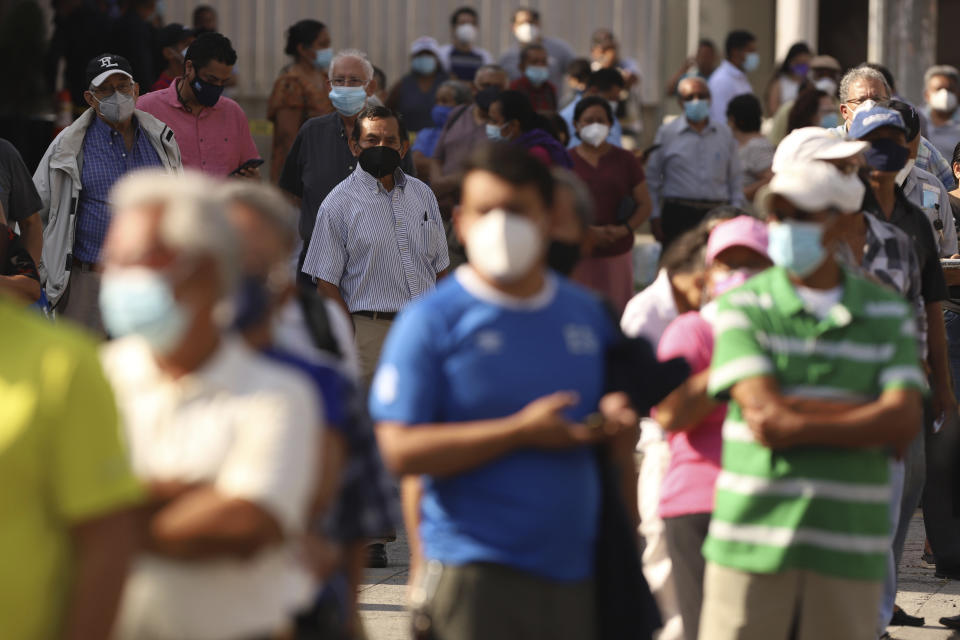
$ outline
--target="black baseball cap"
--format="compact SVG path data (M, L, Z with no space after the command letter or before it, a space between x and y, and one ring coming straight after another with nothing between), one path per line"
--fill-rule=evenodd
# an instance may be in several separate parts
M86 69L86 77L88 86L99 87L107 77L115 73L122 73L133 81L132 67L126 59L116 54L105 53L94 57L88 63Z
M194 29L190 29L179 23L170 23L160 29L157 35L157 43L161 49L167 47L175 45L179 42L195 35Z

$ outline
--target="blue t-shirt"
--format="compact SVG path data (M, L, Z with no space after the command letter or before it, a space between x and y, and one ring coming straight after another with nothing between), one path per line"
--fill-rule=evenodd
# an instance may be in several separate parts
M568 412L570 420L580 420L595 410L604 391L605 353L616 331L600 302L591 293L550 274L543 292L528 300L509 299L483 283L467 266L439 284L434 292L406 307L389 334L372 388L370 406L374 419L414 425L425 423L454 423L503 417L515 413L537 398L559 391L576 391L580 402ZM582 580L592 575L599 504L599 480L593 452L588 446L552 451L537 449L518 450L471 471L444 478L425 477L421 509L421 533L426 557L453 565L480 562L498 563L558 581Z

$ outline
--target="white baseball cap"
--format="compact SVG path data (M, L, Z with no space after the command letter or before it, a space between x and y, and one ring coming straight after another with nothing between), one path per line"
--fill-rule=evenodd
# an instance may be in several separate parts
M410 50L410 55L415 55L421 52L428 51L436 55L438 59L441 58L441 53L439 43L435 38L427 36L423 36L416 39L412 44Z
M860 211L865 191L865 186L856 175L844 173L829 163L813 161L793 163L774 175L764 196L764 203L768 208L770 198L774 195L779 195L788 200L798 208L805 211L817 211L833 208L845 213L852 213Z
M853 140L846 140L821 127L812 126L795 129L781 141L775 152L771 168L774 173L778 173L794 163L818 160L835 160L849 158L862 152L870 146L868 142Z

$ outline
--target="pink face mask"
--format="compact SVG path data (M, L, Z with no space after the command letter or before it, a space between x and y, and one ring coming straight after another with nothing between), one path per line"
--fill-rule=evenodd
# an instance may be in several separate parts
M749 270L734 270L713 279L712 296L714 298L718 297L726 292L743 284L756 273Z

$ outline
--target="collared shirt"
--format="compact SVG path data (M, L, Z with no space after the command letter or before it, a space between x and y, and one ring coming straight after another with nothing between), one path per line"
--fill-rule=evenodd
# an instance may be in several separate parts
M881 581L885 575L890 536L888 454L882 447L854 448L817 445L773 450L758 442L744 420L740 405L731 398L723 428L722 470L717 479L715 507L703 553L709 561L739 570L767 574L799 569L847 579ZM783 268L773 267L719 298L714 328L715 345L708 388L710 395L723 400L740 381L765 376L773 378L783 394L798 397L839 400L860 404L870 403L885 392L899 389L926 390L925 377L919 365L912 310L898 293L844 270L840 285L841 296L822 319L808 309Z
M711 98L710 119L714 122L727 122L726 111L728 104L734 97L744 94L754 94L753 89L745 72L725 59L711 75L708 82Z
M173 130L180 149L183 168L195 169L216 177L225 177L245 162L260 156L251 134L247 118L242 108L230 98L222 95L213 107L205 107L196 115L187 110L178 97L177 84L183 78L175 80L167 89L152 92L140 97L137 108L150 113L166 124Z
M342 117L336 113L309 119L300 129L287 156L278 184L280 188L301 199L299 231L305 246L309 245L314 228L318 210L330 192L354 171L357 161L350 150ZM401 168L408 175L416 175L412 161L412 154L408 153L401 162Z
M178 480L210 484L220 495L251 501L273 515L285 535L285 543L268 546L250 557L197 561L172 559L141 551L128 578L117 624L117 638L253 638L281 628L291 612L305 605L313 594L312 580L295 557L294 538L306 528L309 505L315 491L319 426L324 425L319 401L307 378L256 353L236 339L226 340L200 369L174 380L158 368L148 344L135 336L108 343L102 353L104 368L116 392L135 474L146 480Z
M74 257L84 262L95 263L99 261L100 252L111 218L108 199L110 190L118 179L129 171L146 167L160 167L162 163L160 157L133 117L134 143L131 149L127 150L123 135L95 116L92 120L85 136L82 148L83 159L81 173L82 188L78 199L76 229L73 252Z
M427 185L397 169L394 189L388 192L378 180L359 167L329 194L318 212L316 225L303 268L304 273L338 286L350 312L369 311L397 312L408 302L435 288L437 274L450 265L444 230L435 196Z
M697 132L682 115L658 129L654 145L661 145L650 155L647 168L647 180L653 204L652 217L659 217L663 198L676 198L721 201L743 206L745 202L742 187L742 176L737 143L729 129L724 125L711 120L701 132Z
M940 258L948 258L958 252L957 235L948 193L941 183L933 174L914 166L900 186L908 200L923 211L931 223L935 241L939 249Z
M583 97L583 95L578 96L558 113L567 124L570 136L570 140L567 147L571 149L582 142L577 135L574 124L574 118L576 106ZM622 127L618 119L615 117L609 133L606 139L607 142L618 147L622 146Z
M521 92L528 97L532 106L535 111L546 112L552 112L557 110L558 99L555 85L549 81L547 81L538 86L534 85L525 75L513 81L510 85L510 89Z

